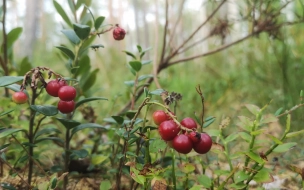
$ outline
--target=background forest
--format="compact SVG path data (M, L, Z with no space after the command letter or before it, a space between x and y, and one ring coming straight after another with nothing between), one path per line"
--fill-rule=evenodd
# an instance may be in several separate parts
M287 117L278 116L292 113L292 124L289 132L302 132L304 117L302 102L304 63L303 51L304 47L304 2L300 0L227 0L222 1L202 0L159 1L155 0L113 0L107 1L77 0L60 1L46 0L42 1L30 0L23 1L3 0L0 13L2 22L0 39L2 44L0 76L22 76L35 67L44 66L59 74L77 82L77 100L93 97L104 97L109 101L86 101L73 116L73 121L96 123L104 126L113 124L112 116L119 115L129 110L136 110L145 99L141 86L146 86L151 91L158 89L182 94L182 98L174 108L177 118L189 117L198 118L202 111L202 99L197 91L199 85L204 97L204 116L213 120L205 131L209 131L214 143L221 145L218 129L225 121L229 120L228 125L219 131L224 138L239 131L239 116L251 117L253 112L259 115L246 105L255 105L261 108L267 105L267 112L279 117L275 122L267 123L268 131L274 136L283 133ZM80 150L85 149L88 153L84 158L103 154L99 161L90 165L90 172L94 167L102 171L100 175L110 183L113 189L148 189L146 182L141 183L139 179L128 175L128 170L124 168L121 173L127 177L121 178L119 170L122 166L117 166L118 171L110 170L114 163L109 167L110 158L125 162L132 160L132 155L121 157L109 156L116 145L124 153L122 135L117 139L114 132L104 133L99 131L86 129L74 136L68 149ZM72 61L59 46L68 48L77 52L77 47L63 30L73 28L74 23L90 26L92 33L94 24L97 32L96 23L98 16L106 17L100 26L105 28L89 42L93 46L74 59L88 66L80 66L79 71L73 73ZM0 117L0 129L15 128L28 128L28 105L21 105L9 116ZM27 158L21 161L19 156L15 154L18 150L18 143L7 148L6 144L10 139L6 136L0 134L0 146L6 154L8 163L18 169L25 167ZM287 154L278 151L273 157L282 159L282 168L286 169L286 165L294 164L303 160L304 148L298 147L294 149L286 149ZM61 156L47 156L50 145L42 144L35 148L43 161L38 159L42 166L50 166L52 173L60 172L54 166L60 165ZM207 185L193 177L189 177L187 184L175 184L169 179L165 188L189 189L192 187L213 189L217 185L222 188L220 181L227 182L218 176L218 182L213 182ZM187 158L177 154L181 162L184 158L191 163L211 162L213 161L227 163L215 150L201 158L195 154ZM134 73L129 72L129 64L138 53L130 53L147 50L140 60L143 67L139 69L143 76L141 82L134 78ZM15 106L13 102L7 101L14 92L1 87L0 114ZM127 31L124 40L118 41L113 39L111 28L116 24ZM242 139L234 136L226 147L234 153L243 146ZM42 93L37 100L38 104L56 105L56 100ZM44 126L60 128L57 120L49 117L42 122ZM293 185L299 188L302 184L299 176L299 172L295 172ZM1 175L7 177L5 171L10 169L10 175L16 173L2 163ZM62 149L58 146L51 151L61 155ZM151 115L160 107L151 107L147 112ZM20 132L16 137L23 142L27 140ZM166 179L171 175L167 171L159 175ZM232 172L239 161L231 162L233 166L228 171ZM235 189L249 188L236 183ZM299 145L304 143L300 135L296 141ZM120 179L130 182L120 187ZM71 188L66 184L61 184L56 188ZM158 134L153 132L150 137L157 138ZM103 189L99 180L97 189ZM161 102L162 98L157 95L156 100ZM136 142L139 147L140 141L138 136ZM288 143L296 139L283 140ZM9 33L11 38L3 37ZM276 139L271 138L276 143L280 140ZM156 154L155 159L162 156ZM186 177L181 174L176 177ZM136 86L137 82L143 85Z

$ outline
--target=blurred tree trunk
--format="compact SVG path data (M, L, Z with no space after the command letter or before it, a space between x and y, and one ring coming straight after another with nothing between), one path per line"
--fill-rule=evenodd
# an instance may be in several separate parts
M32 57L35 44L37 37L38 30L39 24L39 18L41 10L41 6L43 1L30 0L26 0L26 12L24 25L24 32L25 38L23 48L23 56L27 56L31 58Z

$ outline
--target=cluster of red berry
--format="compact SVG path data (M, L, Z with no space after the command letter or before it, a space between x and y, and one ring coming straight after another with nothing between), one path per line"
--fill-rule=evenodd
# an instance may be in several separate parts
M73 87L68 85L65 80L58 80L56 79L49 82L48 82L46 86L46 90L48 94L54 97L59 97L60 100L59 101L57 107L60 112L65 113L70 113L74 111L75 104L74 100L76 96L76 89Z
M204 154L208 152L211 148L212 144L212 140L210 136L206 133L200 133L196 132L197 128L196 122L192 118L186 117L178 125L178 122L173 120L170 116L163 111L159 110L153 113L153 119L155 124L159 126L158 130L160 135L163 140L168 141L168 144L172 146L178 153L188 154L193 148L195 152L200 154ZM184 130L180 128L186 129Z

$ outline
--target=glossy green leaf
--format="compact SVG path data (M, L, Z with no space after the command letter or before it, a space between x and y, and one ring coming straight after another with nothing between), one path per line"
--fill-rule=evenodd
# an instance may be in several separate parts
M163 151L167 146L166 142L160 139L156 139L154 140L150 143L150 144L149 148L151 153L156 153L160 151Z
M43 138L39 138L35 140L35 144L37 144L41 142L48 141L59 142L57 143L63 146L64 144L64 140L58 137L45 137Z
M79 38L83 40L87 38L90 34L90 30L91 30L89 26L86 25L76 24L77 23L73 24L73 28L76 34Z
M1 130L0 134L0 138L2 138L17 132L24 131L24 132L27 130L23 129L14 129L11 128L7 129Z
M292 132L287 134L286 137L288 138L293 137L304 134L304 130L299 130L301 131ZM0 116L1 116L1 115L0 114Z
M137 45L138 52L141 53L142 51L142 47L139 45Z
M102 190L108 190L112 189L112 186L110 181L108 180L103 180L102 182L101 180L100 187L99 189Z
M75 55L74 54L71 50L66 47L62 46L56 46L56 48L60 49L63 53L67 55L71 60L74 60L75 59Z
M109 156L107 156L100 154L93 154L91 157L91 162L93 165L97 165L102 163L103 162L107 159L108 159Z
M234 174L234 177L235 181L233 182L237 183L247 180L250 176L245 172L242 170L239 171Z
M203 123L203 128L205 128L209 126L214 122L216 118L214 117L210 118L212 119L205 120L204 125Z
M70 20L66 13L59 3L58 3L54 0L53 1L53 3L57 12L58 12L64 21L71 27L72 27L71 21Z
M144 50L140 53L140 59L144 56L146 52L152 49L150 46L149 48L148 48Z
M201 175L197 178L197 179L199 183L200 184L201 184L206 188L210 188L212 184L212 182L210 178L210 177L207 176L203 174Z
M152 131L153 130L157 130L158 128L159 127L151 126L147 126L143 129L142 133L146 133L148 130Z
M195 169L195 165L191 163L186 163L182 165L181 168L181 169L183 172L188 174L194 171Z
M145 183L146 179L143 175L139 175L139 171L133 167L130 168L131 172L131 176L133 179L133 180L142 185Z
M10 109L10 110L0 113L0 117L8 114L14 111L14 109Z
M33 66L31 64L28 57L27 56L23 58L19 66L20 67L16 69L18 69L18 75L21 76L25 75L28 71L32 69Z
M209 129L208 131L208 135L215 137L219 136L220 134L220 130L216 129Z
M55 134L53 133L57 134L62 132L56 128L52 128L46 127L48 128L44 128L40 130L35 134L34 139L35 139L42 135L49 134Z
M81 100L76 103L75 108L75 109L81 105L88 102L100 100L109 100L107 98L101 97L93 97L89 98L86 98Z
M229 135L225 138L225 142L228 143L235 140L239 135L238 133L234 133Z
M120 116L110 116L117 122L115 123L122 124L123 124L124 120L124 118Z
M13 185L6 183L1 183L1 188L3 188L5 190L17 190Z
M72 120L64 119L60 118L56 118L57 120L61 122L64 126L65 128L70 129L75 128L75 127L80 125L82 123Z
M23 29L21 28L23 27L19 27L12 29L7 35L7 47L8 49L12 47L14 43L19 37L21 34Z
M250 151L248 152L247 152L244 154L254 161L260 164L263 164L265 161L257 154Z
M277 116L281 114L283 110L283 107L280 108L276 111L274 115Z
M126 154L132 157L136 157L138 156L134 153L130 151L127 151Z
M2 150L6 148L12 144L9 143L7 144L0 145L0 150L2 153L1 149Z
M81 130L92 128L107 130L107 128L98 124L94 123L84 123L86 124L81 124L76 127L73 128L71 132L71 137L76 133Z
M79 149L81 150L72 150L72 154L69 156L72 158L78 159L79 158L85 158L89 155L88 151L84 149Z
M237 125L243 129L247 131L251 131L252 125L253 125L253 121L249 118L244 116L238 116L238 117L240 121Z
M283 142L274 136L269 134L266 134L266 136L268 136L271 140L277 144L283 144Z
M260 123L263 124L272 123L273 122L277 122L278 120L278 118L273 115L267 115L267 117L264 117L262 118Z
M138 77L138 81L142 81L148 78L152 78L155 77L151 74L149 75L142 75Z
M56 188L58 180L57 181L57 177L53 177L51 180L50 186L51 190Z
M94 24L95 30L98 30L101 25L105 19L105 17L101 16L96 19Z
M96 80L97 74L99 71L99 69L95 69L95 70L91 72L88 76L84 76L82 77L80 83L81 81L81 86L83 92L84 90L84 92L90 89L94 84Z
M251 141L251 137L248 133L244 132L239 132L239 136L247 142L250 142Z
M89 56L87 55L83 55L85 56L82 56L78 62L79 67L76 72L75 74L76 76L83 75L88 75L90 71L91 67L91 61Z
M150 91L149 94L154 95L159 95L159 96L164 92L166 91L162 89L155 89L157 90Z
M267 130L265 129L261 129L259 130L258 130L250 132L251 135L256 136L260 134L265 132Z
M140 63L142 63L142 65L146 65L151 63L153 61L151 60L144 60Z
M133 69L137 72L141 70L142 64L140 61L134 60L136 61L130 61L129 64L131 67Z
M261 183L272 182L273 178L270 173L271 172L267 170L269 169L264 168L262 169L254 176L253 180L254 180L259 183Z
M0 87L9 86L7 85L13 84L15 83L23 80L23 76L3 76L1 77L0 78Z
M258 106L250 104L245 104L245 106L251 113L255 115L259 113L260 109Z
M130 87L133 87L135 83L135 81L124 81L124 85L125 84Z
M130 52L128 51L122 51L124 52L129 56L130 56L135 59L136 59L136 56Z
M76 45L80 43L80 39L77 35L74 30L70 29L64 29L60 31L72 42L72 43Z
M42 106L44 105L31 105L31 107L30 105L31 109L46 116L53 116L57 114L58 112L58 110L56 106L48 105Z
M273 151L274 152L281 153L286 152L291 149L298 144L295 142L291 142L289 143L285 143L277 146Z

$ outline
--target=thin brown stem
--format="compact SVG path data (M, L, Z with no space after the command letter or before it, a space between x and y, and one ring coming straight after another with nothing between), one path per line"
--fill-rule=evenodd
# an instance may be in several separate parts
M178 53L180 49L184 47L194 36L211 18L213 18L216 13L220 8L226 1L227 0L223 0L217 7L208 17L192 34L174 51L167 59L168 62L171 58L172 58Z
M205 53L200 54L193 56L181 59L174 61L168 63L168 66L171 66L178 63L183 62L189 61L192 60L209 55L214 54L228 48L245 40L251 37L257 33L256 31L255 33L251 33L244 37L233 42L226 45L224 45L214 50L209 51Z
M169 12L168 8L169 10L168 0L166 0L166 11L165 20L166 18L165 25L163 39L162 53L161 56L160 63L162 63L163 62L166 50L166 41L168 26L168 16Z
M6 0L3 0L2 12L2 25L3 41L2 45L3 55L3 62L2 66L4 71L4 75L7 76L9 75L8 64L8 52L7 41L6 26L6 11L7 7L6 4ZM8 88L5 88L5 96L8 97L9 97L9 93Z

